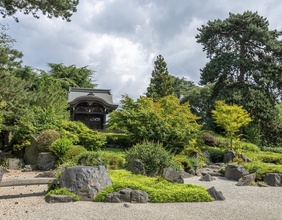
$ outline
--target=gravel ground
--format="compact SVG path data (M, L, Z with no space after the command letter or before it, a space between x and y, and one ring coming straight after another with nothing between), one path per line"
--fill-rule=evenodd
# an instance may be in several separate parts
M191 183L201 185L207 188L214 186L217 190L221 191L226 200L203 203L174 203L156 204L152 203L142 204L127 204L129 207L124 206L124 203L117 204L109 203L82 202L49 204L44 201L44 196L47 186L30 186L4 187L0 188L0 220L34 220L38 219L43 220L47 219L58 220L84 219L103 220L157 220L161 219L172 220L184 220L188 219L199 220L210 220L214 219L219 220L228 220L239 219L258 220L262 219L267 220L282 220L282 187L261 187L247 186L241 187L235 186L236 182L218 178L211 182L205 182L199 181L199 177L187 178L185 183ZM25 173L18 171L14 171L4 174L3 180L7 179L22 178L31 178L38 174L37 172L31 172Z

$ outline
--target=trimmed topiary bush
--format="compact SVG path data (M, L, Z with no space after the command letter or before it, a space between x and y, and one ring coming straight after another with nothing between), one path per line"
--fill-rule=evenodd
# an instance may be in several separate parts
M87 149L82 146L78 145L73 145L75 146L71 146L73 147L69 149L64 155L62 159L65 163L66 162L70 161L79 155L85 152L87 152Z
M125 156L126 162L128 163L135 159L140 159L144 165L145 167L145 171L147 175L154 175L161 174L164 168L169 167L170 164L172 159L172 155L167 151L163 148L162 144L145 141L144 143L138 144L126 151Z
M68 138L71 139L74 144L82 145L83 146L88 150L96 150L105 145L106 141L106 138L104 134L95 130L89 129L86 125L81 122L77 121L72 121L62 120L57 122L57 124L58 128L62 135L63 136Z
M55 140L51 145L49 149L58 157L62 160L62 159L66 153L66 152L72 148L73 144L71 140L65 137L62 137L62 138Z
M61 137L60 133L58 131L49 129L51 130L46 130L40 133L37 140L38 145L37 146L39 150L39 151L43 152L47 152L51 150L49 148L53 142Z
M204 187L191 184L182 184L172 183L159 177L157 178L148 177L140 175L134 175L128 171L122 170L112 170L108 172L114 185L108 187L102 191L95 197L94 201L99 202L104 202L108 193L116 192L124 188L130 188L136 190L141 190L145 192L149 195L150 202L155 203L161 203L184 202L208 202L213 200Z

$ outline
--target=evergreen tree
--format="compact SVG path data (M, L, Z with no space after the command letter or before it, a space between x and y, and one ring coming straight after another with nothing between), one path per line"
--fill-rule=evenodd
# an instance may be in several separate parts
M256 13L248 11L241 14L230 14L228 18L224 20L209 21L207 25L203 25L199 30L199 34L196 36L197 42L203 44L203 49L210 60L201 71L201 79L200 84L205 85L215 83L212 93L211 101L220 100L224 100L228 103L242 105L251 115L254 124L258 125L261 129L264 144L277 145L282 143L282 138L278 141L277 137L282 137L281 131L281 123L277 120L278 112L275 106L281 97L282 91L282 45L281 38L282 32L275 30L269 30L269 24L267 20Z
M148 86L146 96L149 97L153 98L153 100L157 100L163 97L174 94L173 81L172 77L169 74L167 67L167 65L164 59L161 55L159 55L154 63L155 64L154 69L152 72L152 76L149 87Z
M73 13L77 11L76 7L78 6L79 0L60 0L56 1L52 0L43 0L45 1L39 0L4 0L0 0L0 14L1 14L3 18L10 16L14 17L17 22L18 22L18 18L14 16L18 11L22 12L25 14L32 14L35 18L39 18L38 13L38 11L40 11L49 18L56 17L60 17L69 21Z

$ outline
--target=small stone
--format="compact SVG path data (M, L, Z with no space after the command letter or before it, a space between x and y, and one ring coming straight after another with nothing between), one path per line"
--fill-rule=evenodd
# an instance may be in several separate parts
M15 202L15 204L18 204L18 202Z
M131 207L130 206L129 204L125 203L123 206L127 208Z

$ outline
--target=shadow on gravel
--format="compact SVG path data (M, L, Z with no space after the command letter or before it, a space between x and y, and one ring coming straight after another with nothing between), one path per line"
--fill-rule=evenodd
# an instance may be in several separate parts
M12 195L8 195L0 196L0 200L3 199L8 199L23 198L30 197L39 196L43 196L47 193L45 192L37 192L35 193L28 193L22 194Z

